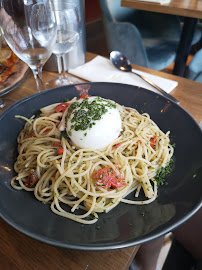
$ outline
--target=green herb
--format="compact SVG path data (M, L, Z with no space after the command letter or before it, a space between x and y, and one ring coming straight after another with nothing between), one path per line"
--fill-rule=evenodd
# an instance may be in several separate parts
M162 167L158 170L157 174L154 179L155 179L155 182L156 180L158 186L163 185L165 183L165 179L166 175L168 175L171 171L171 167L173 162L172 158L169 163L164 167Z
M66 121L73 115L71 119L71 130L73 129L77 131L80 130L86 130L92 128L93 125L95 125L95 121L97 121L101 119L103 114L105 114L108 110L108 108L116 108L116 105L111 102L107 100L105 100L99 97L94 98L96 99L90 100L88 98L84 98L81 103L77 102L74 102L70 105L68 109L68 113L66 117ZM86 133L83 135L85 136L88 134Z
M63 131L61 131L61 139L62 137L65 138L67 141L69 138L65 130Z
M194 173L193 178L196 178L197 174L195 174Z
M34 111L33 109L32 114L36 115L35 116L34 119L36 119L41 116L39 115L42 113L40 110Z
M97 217L93 216L89 216L89 217L91 220L98 219Z

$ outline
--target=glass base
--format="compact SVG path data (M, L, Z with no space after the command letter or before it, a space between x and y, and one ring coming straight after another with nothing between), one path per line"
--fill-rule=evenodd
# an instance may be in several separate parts
M47 89L56 88L62 86L76 84L84 82L74 77L70 76L67 76L66 74L65 78L59 79L59 77L57 77L46 82L45 87Z
M16 100L9 98L0 98L0 113L1 113L6 109L16 102Z

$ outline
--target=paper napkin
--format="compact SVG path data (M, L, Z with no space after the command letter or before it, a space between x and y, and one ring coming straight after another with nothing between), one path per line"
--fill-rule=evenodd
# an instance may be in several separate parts
M107 59L101 56L97 56L92 60L74 69L69 70L68 72L76 76L92 82L113 82L120 83L129 84L137 86L151 90L157 93L160 93L142 79L136 75L130 72L126 72L120 71L114 67L112 63ZM170 93L178 84L178 82L171 80L167 79L144 72L136 70L133 70L149 79L168 93Z

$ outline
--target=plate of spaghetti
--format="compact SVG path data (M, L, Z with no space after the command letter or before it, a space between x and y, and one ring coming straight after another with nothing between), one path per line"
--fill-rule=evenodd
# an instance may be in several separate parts
M161 96L148 90L128 85L112 83L86 83L53 89L36 94L18 102L4 112L0 117L0 165L0 216L13 227L29 236L49 244L62 247L84 250L105 250L128 247L148 241L160 236L172 230L193 215L201 207L201 184L199 180L202 175L202 163L201 150L202 133L197 123L183 108Z

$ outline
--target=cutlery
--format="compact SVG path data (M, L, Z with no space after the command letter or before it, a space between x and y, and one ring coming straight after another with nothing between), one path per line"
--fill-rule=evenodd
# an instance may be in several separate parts
M132 70L132 67L129 61L121 52L117 51L112 51L110 54L110 60L114 66L118 69L122 71L129 72L131 72L136 75L143 79L146 82L152 86L156 89L163 95L171 100L176 103L179 104L180 102L157 85L147 78L137 73Z

